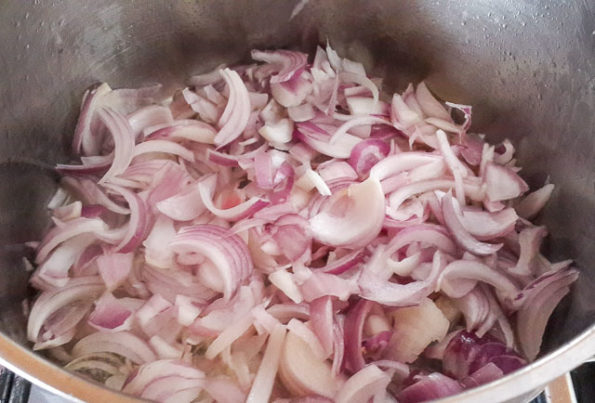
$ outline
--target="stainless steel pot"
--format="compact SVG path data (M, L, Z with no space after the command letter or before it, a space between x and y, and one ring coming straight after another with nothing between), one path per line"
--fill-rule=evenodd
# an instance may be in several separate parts
M113 87L138 85L158 81L168 86L180 86L187 75L207 70L222 62L241 62L252 48L292 47L311 51L317 43L329 40L342 54L365 62L377 75L386 76L389 88L402 90L409 81L426 80L439 97L474 105L474 129L486 133L493 142L508 136L517 145L526 178L536 187L548 177L558 188L543 217L552 234L548 253L552 258L573 257L583 272L571 295L556 312L548 328L542 358L513 375L444 401L486 402L525 400L551 379L571 369L595 353L595 171L595 2L588 0L457 0L345 1L311 0L295 19L288 19L297 1L145 0L112 1L46 0L4 0L0 5L0 178L0 361L33 382L83 400L112 401L124 398L61 370L27 348L21 302L30 295L22 257L28 253L23 242L39 238L49 224L45 206L56 185L52 165L68 159L67 148L82 91L95 81L108 81Z

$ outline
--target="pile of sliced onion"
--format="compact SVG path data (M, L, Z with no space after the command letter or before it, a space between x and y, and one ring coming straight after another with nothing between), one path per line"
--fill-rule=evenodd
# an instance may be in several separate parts
M313 58L297 51L252 51L256 64L222 68L190 79L191 86L160 98L158 87L113 90L105 83L85 92L73 145L76 161L56 167L63 176L61 194L51 202L54 226L39 244L31 284L41 292L30 310L27 335L37 350L47 350L70 370L127 393L158 401L289 401L294 398L343 402L384 401L392 396L402 402L417 402L447 396L501 377L536 359L547 320L578 275L569 262L550 263L539 251L547 230L526 220L537 215L553 191L551 183L527 195L528 187L518 174L513 145L507 141L497 148L470 132L471 106L439 102L423 82L391 97L380 89L380 79L367 76L363 64L341 57L329 47L318 48ZM462 112L465 121L453 117Z

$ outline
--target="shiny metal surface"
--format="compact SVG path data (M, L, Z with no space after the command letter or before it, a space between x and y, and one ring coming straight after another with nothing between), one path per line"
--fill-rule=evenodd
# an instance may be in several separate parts
M0 356L19 373L80 398L90 397L100 389L58 370L26 349L21 303L29 294L22 257L27 251L22 242L38 239L48 224L45 206L56 182L50 167L57 162L68 160L67 148L83 89L97 81L108 81L113 87L138 85L159 81L168 87L181 85L188 75L207 70L223 62L232 63L245 59L251 48L291 47L311 51L317 43L329 40L342 54L365 62L376 75L384 76L389 89L402 90L408 82L424 79L441 98L474 105L474 130L487 133L492 142L508 137L517 145L524 175L532 186L538 186L548 178L558 186L544 216L552 234L548 253L551 258L574 257L583 274L548 328L544 357L518 374L467 393L468 401L501 401L515 397L528 398L532 392L595 353L595 246L595 10L595 2L588 0L422 0L334 1L311 0L296 18L288 20L296 1L172 0L82 1L72 0L6 0L0 3L0 95Z

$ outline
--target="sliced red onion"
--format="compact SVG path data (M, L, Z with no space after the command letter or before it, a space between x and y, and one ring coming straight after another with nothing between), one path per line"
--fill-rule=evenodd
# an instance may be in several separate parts
M471 122L472 108L470 105L456 104L457 103L446 102L445 104L450 107L456 109L460 111L464 114L464 121L462 125L462 129L463 131L467 131L471 125Z
M228 144L240 136L246 127L250 114L250 101L247 89L244 83L236 71L225 68L219 71L229 89L229 97L227 105L218 123L221 128L214 139L214 143L220 148Z
M370 92L373 98L374 102L379 102L379 91L375 83L371 80L365 76L365 71L353 72L347 71L343 71L339 73L339 77L342 82L346 82L355 83L367 88Z
M511 142L507 139L506 139L495 149L496 153L494 156L494 161L499 164L504 165L509 164L512 160L514 155L515 149Z
M109 254L103 254L97 257L95 261L100 275L108 290L113 291L121 285L128 276L132 268L134 255L133 253L113 253Z
M148 345L140 338L126 331L114 333L103 333L99 332L88 335L75 344L72 350L73 357L77 358L91 353L104 352L109 352L114 353L129 359L133 362L138 364L142 363L155 361L156 357L154 353Z
M177 194L190 183L193 181L192 176L180 165L174 163L165 165L158 171L155 174L146 190L146 196L143 198L148 206L153 206L161 201ZM150 210L155 210L155 207Z
M370 171L370 176L378 179L379 180L383 180L389 177L394 176L404 171L407 171L436 161L441 159L441 157L433 154L418 152L409 152L405 153L398 153L387 157L378 162Z
M123 187L111 184L105 186L119 194L125 199L129 206L130 212L130 218L126 227L126 231L123 237L115 249L121 253L127 253L132 251L141 244L147 230L149 215L148 209L144 201L135 193Z
M276 304L267 309L267 312L282 322L288 322L292 318L296 318L304 320L308 320L310 315L309 305L304 303L298 304L291 303L289 304Z
M483 139L478 136L470 135L466 135L460 149L460 153L463 158L469 165L474 166L478 166L482 163L482 159L484 143Z
M542 240L547 234L547 230L545 227L537 226L523 229L519 234L518 241L519 241L520 253L516 265L509 270L512 273L518 275L527 275L531 274L531 263L539 252Z
M295 335L302 339L309 347L313 354L318 360L323 361L328 357L320 343L316 335L312 330L310 326L299 320L294 318L290 320L287 324L287 330L291 332Z
M353 149L358 143L362 141L360 138L347 133L338 138L335 142L331 144L328 139L324 140L319 139L309 134L303 133L298 124L298 128L294 132L294 137L305 143L313 149L325 155L336 158L348 158L350 155Z
M176 221L189 221L201 215L206 209L206 208L201 199L199 188L197 185L191 185L179 193L166 199L159 201L156 205L157 209L163 214Z
M237 384L232 378L220 376L212 377L207 378L204 387L206 391L216 402L223 403L233 403L247 400L246 399L246 394Z
M313 353L307 344L299 337L292 332L288 332L286 337L280 362L279 371L280 378L287 389L292 393L299 396L316 395L333 398L343 382L341 378L336 378L332 375L330 365L325 361L319 360Z
M291 262L296 261L304 257L311 249L311 237L309 233L308 222L306 219L296 214L288 214L278 219L275 223L275 231L272 236L278 244L281 251Z
M105 108L98 111L98 116L107 128L111 135L114 143L113 160L108 170L98 182L101 184L108 182L111 178L124 172L132 160L135 146L135 141L134 134L127 120L120 114L110 109Z
M64 177L61 182L63 185L73 189L73 191L80 195L87 204L98 204L113 212L120 214L128 214L130 213L129 209L121 206L108 197L105 193L93 180L82 178Z
M450 171L453 176L455 184L455 194L457 199L461 205L465 205L465 192L463 186L463 178L467 176L468 170L462 162L457 157L452 150L449 143L446 133L441 130L435 131L439 148Z
M296 185L306 191L309 191L315 187L322 196L330 196L332 193L325 180L316 172L309 168L307 168L303 174L296 183Z
M60 206L53 209L53 216L61 221L67 221L71 219L80 217L82 213L83 209L82 203L79 201L75 201L75 202Z
M198 183L198 190L202 203L210 212L219 217L232 221L236 221L250 216L259 210L267 206L270 203L260 198L254 197L233 207L225 209L220 209L214 206L212 199L215 191L217 180L217 176L213 175L202 180Z
M258 130L259 134L273 145L285 144L291 141L293 136L294 125L292 120L286 119L281 119L276 122L271 122L267 123Z
M292 274L288 273L285 269L281 269L271 273L268 277L270 282L281 291L290 299L295 303L298 304L302 302L303 298L301 293L293 278Z
M191 76L188 80L188 84L192 86L199 87L203 87L209 85L214 85L221 81L222 79L221 75L220 75L219 71L228 67L224 64L221 64L215 68L215 69L205 73L198 74Z
M416 242L418 242L426 246L433 246L451 255L455 254L457 249L455 243L447 236L449 235L445 228L441 226L432 224L421 224L408 227L398 232L391 240L388 244L385 254L389 261L391 256L400 249L407 245Z
M378 180L371 178L359 184L352 185L342 192L338 192L333 196L334 201L322 211L310 219L311 230L315 239L326 244L334 246L345 246L353 248L364 246L377 236L381 229L384 217L384 195Z
M491 239L504 236L513 230L518 218L517 214L513 208L507 208L493 213L477 210L463 209L462 216L459 217L464 228L472 235L483 240Z
M431 93L423 81L418 84L415 93L415 95L419 104L425 115L446 120L448 121L451 119L449 114L443 104L436 100L436 99Z
M522 217L526 219L530 219L537 215L543 208L550 198L554 188L554 184L546 184L541 188L525 196L518 204L515 208L518 214Z
M194 155L191 151L184 147L176 143L170 141L164 140L150 140L141 143L135 146L133 154L134 157L145 154L150 153L166 153L176 155L188 161L194 161Z
M351 115L381 115L388 116L390 107L387 103L373 99L373 98L358 96L349 96L346 98L346 102Z
M362 345L365 350L365 354L369 357L382 357L386 351L393 332L389 330L385 330L387 331L382 331L370 337L363 340Z
M92 161L83 161L83 165L57 164L56 167L56 171L61 174L65 175L78 176L98 176L105 173L110 167L112 163L113 159L113 155L112 154L102 157Z
M178 323L184 326L190 326L196 319L201 312L201 309L198 302L186 296L182 295L177 295L175 301L175 305L177 308L177 315Z
M308 121L312 119L316 116L314 109L311 104L305 103L300 105L294 106L287 108L288 114L291 120L297 123L302 122Z
M386 281L383 276L373 271L368 267L364 268L359 279L360 295L368 300L375 301L388 306L407 306L419 303L421 299L429 295L435 289L439 276L444 269L445 264L443 256L438 250L434 255L432 268L425 280L416 281L406 284L399 284Z
M267 51L252 50L251 55L252 59L262 62L269 63L262 67L260 73L267 76L270 76L270 83L280 83L288 81L303 70L307 62L307 54L299 52L283 50Z
M49 351L55 351L73 339L76 333L76 327L88 313L91 304L90 302L70 304L60 309L53 314L44 327L44 331L40 335L39 340L33 346L34 351L49 349Z
M123 391L142 398L154 401L163 401L190 402L197 397L203 386L205 377L203 372L183 362L175 360L159 360L142 364L134 374L128 379L123 388Z
M134 134L135 139L139 139L140 136L145 128L163 124L171 124L174 120L170 108L159 105L149 105L134 112L127 116L129 124Z
M214 359L219 354L234 343L239 338L252 326L253 318L248 316L228 325L215 339L209 346L205 354L205 357L210 360Z
M71 279L64 287L42 293L34 303L29 314L29 319L27 327L27 336L30 341L37 342L43 325L46 321L50 320L52 315L62 308L77 301L82 301L86 300L91 301L98 297L105 288L100 278L95 277L82 277L75 279Z
M495 202L499 201L512 199L518 197L529 189L527 184L513 171L509 168L492 163L488 163L485 170L486 195L491 202Z
M167 310L172 307L172 304L160 295L155 293L151 298L146 301L140 309L136 312L135 316L142 328L147 328L151 321L153 321L158 314L163 312Z
M154 126L145 129L145 137L149 140L188 140L200 143L209 144L213 144L214 138L216 134L216 130L209 124L195 120L188 119L184 120L177 120L171 123Z
M392 98L391 107L391 121L396 129L406 131L414 125L422 121L421 111L410 108L407 104L404 99L405 94L401 95L395 93ZM406 92L411 89L409 87Z
M47 258L51 251L55 249L59 244L74 237L89 233L95 234L107 231L107 226L101 219L95 218L89 219L83 217L71 220L65 223L61 226L54 227L51 231L47 233L43 240L38 247L35 263L41 263Z
M463 314L465 319L466 329L469 332L477 329L484 324L490 315L490 304L488 299L480 287L476 287L466 294L459 298L453 299L455 305ZM492 324L487 328L491 328L495 319L493 317ZM484 334L479 334L480 338Z
M84 252L87 247L97 240L92 234L82 234L65 241L53 251L50 255L39 267L36 273L37 276L49 284L58 287L64 287L69 281L68 273L75 262Z
M470 234L465 228L460 217L460 207L455 205L455 201L450 194L445 194L442 198L442 212L445 223L450 232L460 246L472 253L483 256L492 254L498 251L504 244L492 244L479 241Z
M142 273L142 279L148 290L154 294L159 294L173 303L178 295L183 295L205 303L210 300L214 299L217 293L199 282L197 278L188 272L180 270L162 270L149 266L144 266Z
M82 101L80 114L74 132L72 147L73 152L78 155L82 151L86 154L95 154L99 149L101 140L96 138L96 133L93 133L92 127L94 115L96 110L101 103L101 99L103 95L108 93L112 90L107 83L101 83L86 90Z
M438 285L442 291L451 297L456 298L462 297L474 287L475 282L480 281L491 285L508 300L515 299L519 291L516 285L508 278L503 274L478 261L458 260L447 265L443 272L442 272L438 281Z
M377 139L368 139L359 143L353 148L349 159L349 163L358 174L358 175L363 176L370 172L370 169L387 156L389 152L389 145L384 141Z
M132 311L124 305L110 293L108 291L95 302L95 307L89 316L88 324L100 331L109 332L116 332L130 329L132 325Z
M562 299L569 291L569 287L578 277L578 273L574 270L570 269L550 274L546 274L527 287L530 294L517 314L517 333L520 345L525 356L530 360L534 360L539 351L544 331L548 320L554 309Z
M310 317L313 331L317 336L326 357L333 352L333 315L332 298L328 297L322 297L312 301L310 304L311 313Z
M160 89L160 85L136 89L122 89L112 90L106 83L102 83L87 90L83 98L80 115L78 120L73 139L73 150L75 154L81 154L81 148L84 155L94 155L100 152L104 138L98 135L98 125L96 113L101 107L108 107L120 113L125 115L145 105L148 105L154 102L154 97Z
M167 159L152 159L154 160L138 161L133 161L133 162L124 173L117 178L112 178L112 183L123 185L132 188L140 188L149 184L157 173L165 168L165 167L177 164Z
M237 157L231 156L227 154L218 152L210 149L208 149L207 153L207 157L209 161L215 164L220 165L226 167L235 167L239 166L239 158Z
M301 286L300 289L303 296L306 301L311 301L324 296L330 296L337 297L340 301L345 301L353 294L357 294L358 290L356 282L356 278L345 279L341 277L321 272L313 272Z
M445 351L443 361L443 367L445 372L454 376L459 379L465 379L470 375L481 369L485 366L491 363L500 369L503 375L505 375L521 367L526 362L515 351L508 348L500 341L491 336L479 337L472 333L462 331L452 338Z
M343 179L347 179L354 180L358 179L358 175L350 165L349 163L342 161L334 161L332 160L318 165L317 170L320 176L323 181L328 182Z
M255 403L268 401L271 395L283 347L286 331L284 326L279 324L272 331L262 360L253 382L250 392L245 402Z
M433 117L429 117L424 119L424 123L431 125L435 127L439 130L441 130L453 133L460 133L460 128L451 121ZM440 148L440 144L436 144L436 148ZM427 138L423 140L427 142ZM434 142L434 139L431 140Z
M363 330L366 317L372 308L373 303L362 299L352 306L347 313L345 320L344 344L345 352L343 363L344 368L351 373L356 373L364 367L365 363L362 353Z
M441 398L457 394L463 390L459 383L451 378L436 372L435 372L425 376L418 376L414 383L404 389L397 395L400 403L412 403L423 402Z
M371 364L363 368L348 379L344 384L335 397L336 403L355 403L367 401L371 399L381 399L387 393L386 388L392 379L386 373L379 369L376 365Z
M169 342L163 338L158 335L153 335L149 340L149 344L157 354L158 358L163 359L177 359L181 358L184 352L180 346L175 343L169 344Z
M226 299L230 298L237 288L250 274L253 268L247 246L241 238L223 228L211 225L197 225L182 228L176 237L170 244L173 251L179 254L199 254L205 257L210 264L207 269L216 271L212 275L218 275L221 283L221 289L215 291L221 291ZM206 270L206 266L200 269Z
M143 246L145 247L145 262L157 268L161 268L166 269L174 266L174 255L168 245L174 238L176 234L176 230L174 225L174 221L165 216L158 216L154 223L152 228L149 234L143 242Z
M454 181L446 179L434 179L430 180L426 180L414 183L410 185L404 186L391 193L389 197L389 208L387 212L389 216L394 216L393 218L398 219L399 217L397 211L403 202L404 202L410 197L418 194L436 190L452 190L455 186ZM483 195L481 190L478 185L464 182L463 185L466 196L473 200L478 201L483 200Z
M422 298L418 305L400 308L396 310L391 314L394 321L393 330L387 352L387 358L406 363L413 363L423 351L433 342L443 340L447 334L450 324L448 320L434 302L428 298Z
M208 99L187 88L184 88L181 93L185 103L190 107L192 111L198 114L199 118L210 124L217 122L217 121L222 113L222 109Z
M512 349L515 344L515 335L508 318L504 312L498 301L490 290L489 291L485 285L482 288L488 299L490 306L490 312L488 316L488 320L477 330L477 334L481 336L485 335L493 326L489 323L492 317L495 317L500 329L500 333L502 334L502 338L508 348Z
M300 105L312 91L312 85L310 81L305 78L302 74L298 74L288 81L281 83L271 83L270 86L271 95L281 105L288 108Z
M254 326L258 334L272 333L274 329L277 325L282 325L280 321L275 318L274 316L267 312L262 304L254 307L250 312L254 319Z
M330 274L341 274L349 270L354 267L363 260L365 253L366 252L362 249L358 250L355 250L347 254L340 258L328 263L324 266L320 268L320 270Z
M490 362L485 365L471 374L461 380L461 384L466 388L471 388L476 387L489 382L496 380L504 376L503 372L497 365L492 362Z
M69 190L51 200L53 228L37 246L37 269L30 282L42 292L29 314L28 335L36 349L49 349L50 355L100 370L97 381L147 400L180 402L211 398L221 402L265 401L287 395L292 399L350 402L394 400L387 389L403 402L443 397L498 378L527 364L513 348L517 342L527 358L535 359L548 318L577 275L567 262L551 263L538 252L545 230L517 217L536 216L551 194L551 184L515 202L528 186L518 177L513 145L507 140L495 148L480 135L469 134L471 106L438 102L424 83L394 95L390 106L380 99L381 79L368 77L363 64L342 58L330 47L318 49L311 66L305 54L291 51L253 51L257 64L219 69L192 79L192 87L179 90L162 103L155 103L158 87L116 91L103 84L86 92L72 145L81 165L58 165L57 171L71 176L61 183ZM426 358L441 360L446 375L426 374ZM402 362L416 362L414 373ZM468 331L459 331L462 314ZM281 388L274 385L278 372Z
M346 135L349 130L358 126L366 125L379 124L390 124L387 120L373 116L366 116L364 117L358 117L351 119L347 121L339 127L337 129L332 135L329 142L333 144L337 142L339 138Z
M333 325L333 350L332 365L331 370L333 375L336 376L339 374L343 366L344 352L345 352L344 345L344 316L339 314L340 315L335 315L335 319Z

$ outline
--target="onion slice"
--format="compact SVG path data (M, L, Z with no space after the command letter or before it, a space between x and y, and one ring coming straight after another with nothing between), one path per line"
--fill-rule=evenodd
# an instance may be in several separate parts
M375 365L371 364L362 369L348 379L335 397L336 403L355 403L367 401L372 398L378 396L379 399L386 394L386 388L391 380L389 376Z
M384 196L379 180L370 178L359 184L355 184L335 194L325 209L310 219L311 230L314 237L319 241L332 246L343 246L354 248L364 246L377 236L381 229L384 218Z
M91 353L106 352L114 353L122 356L138 364L152 362L156 360L156 356L150 347L140 337L128 332L127 331L112 333L100 333L102 332L93 333L83 338L75 344L72 350L73 357L77 358Z
M472 236L465 228L461 221L460 214L460 207L455 205L455 201L450 194L445 194L442 198L442 212L445 223L451 233L457 241L457 243L467 250L477 255L483 256L492 254L498 251L504 244L490 244L479 241Z
M225 68L219 71L229 89L229 96L227 105L219 121L220 129L214 139L214 143L220 148L228 144L240 136L246 127L250 116L250 100L247 88L236 71Z
M240 237L223 228L212 225L198 225L182 228L169 245L176 254L200 254L207 259L202 270L214 270L213 276L219 276L220 286L216 291L221 291L226 299L230 298L238 287L251 273L253 268L247 246Z
M246 401L250 403L265 402L269 400L272 390L278 367L286 333L285 327L278 323L274 328L270 336L265 353L253 382L251 389Z

